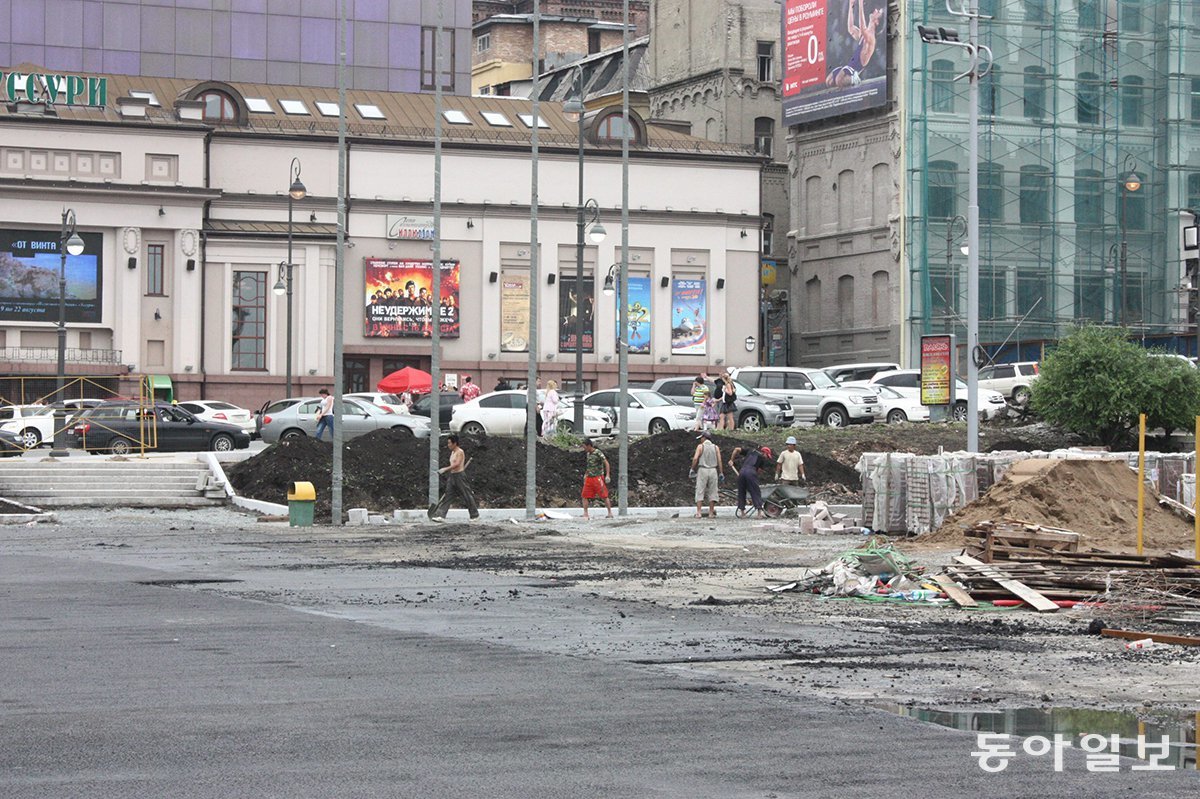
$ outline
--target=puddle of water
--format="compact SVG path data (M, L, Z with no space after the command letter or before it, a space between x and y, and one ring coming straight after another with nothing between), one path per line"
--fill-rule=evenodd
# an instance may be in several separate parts
M1026 708L958 711L942 710L891 704L876 705L901 716L954 729L979 733L1004 733L1020 737L1061 735L1077 749L1083 735L1119 735L1121 756L1138 759L1138 736L1156 747L1164 737L1170 742L1170 756L1161 763L1172 765L1176 769L1200 770L1197 758L1197 730L1200 726L1200 711L1164 711L1151 710L1138 714L1128 712L1073 708Z

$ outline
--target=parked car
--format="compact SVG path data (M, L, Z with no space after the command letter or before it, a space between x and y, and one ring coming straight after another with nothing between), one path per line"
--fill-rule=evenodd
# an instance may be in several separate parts
M439 416L440 426L443 430L448 428L452 415L453 408L463 402L458 393L453 391L439 392ZM425 394L415 399L411 413L429 418L432 399L431 394Z
M450 432L474 435L523 435L526 429L527 415L527 394L525 390L507 390L485 394L468 402L455 405L449 425ZM584 436L599 437L612 435L613 423L608 414L596 409L584 407ZM572 423L573 416L567 413L571 403L565 402L560 406L557 422L560 426Z
M406 432L418 438L429 438L430 426L428 420L413 415L389 413L364 400L343 397L340 420L344 437L348 439L381 429L393 429ZM273 412L268 409L261 418L261 436L265 442L274 443L280 440L315 435L317 423L317 414L321 401L319 397L310 397L288 404Z
M0 457L19 457L26 451L23 442L22 437L17 433L9 431L0 430Z
M409 412L407 406L403 403L398 395L384 392L356 392L344 395L347 397L364 400L372 403L386 412L399 414Z
M19 436L25 449L35 449L43 444L53 442L55 425L54 407L47 405L7 405L0 408L0 430L14 433Z
M628 394L629 435L654 435L672 430L689 429L694 426L695 414L694 409L681 407L656 391L645 389L631 389ZM593 408L607 414L614 430L619 430L620 396L617 390L609 389L593 392L583 397L584 408ZM574 408L573 398L564 398L565 409L560 409L559 418L570 424L573 418Z
M302 397L293 397L284 399L265 402L255 415L255 431L257 436L261 438L263 420L265 416L279 413L285 409L301 402L308 398Z
M203 420L184 410L164 402L143 405L130 401L117 401L82 410L75 418L67 431L68 447L83 448L86 452L109 451L115 454L124 454L143 448L158 451L229 451L248 448L251 436L240 427L229 423Z
M919 397L911 397L889 386L877 385L876 389L882 406L883 418L889 423L928 421L930 416L929 407L921 404Z
M1010 364L997 364L980 368L978 378L980 387L996 391L1019 405L1023 405L1029 401L1031 384L1038 378L1039 366L1037 362L1019 362Z
M791 426L795 419L791 405L785 400L768 397L741 383L734 381L737 398L737 409L736 424L742 429L751 431L762 429L766 426ZM686 377L658 379L650 387L677 405L694 408L691 396L692 378Z
M235 425L252 435L256 434L256 423L250 410L226 402L207 400L197 400L177 403L176 407L184 409L198 418L207 421L224 422Z
M900 364L892 362L867 362L869 363L841 364L823 367L823 371L840 386L850 382L867 381L879 372L896 370L900 369Z
M912 399L920 400L920 369L909 369L880 373L869 381L869 387L887 386ZM994 419L1005 411L1007 407L1004 397L998 392L980 387L979 393L979 414L985 419ZM956 381L956 401L953 413L955 421L965 421L967 417L967 385L961 380Z
M788 401L797 421L820 423L833 427L843 427L849 424L872 423L882 413L878 395L871 391L859 388L839 387L823 370L788 367L750 367L731 370L731 377L769 397Z

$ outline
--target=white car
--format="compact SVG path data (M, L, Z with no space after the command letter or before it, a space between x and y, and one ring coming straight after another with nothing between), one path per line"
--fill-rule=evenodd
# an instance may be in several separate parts
M349 397L364 400L373 404L385 411L391 413L402 414L409 413L408 407L403 403L398 395L384 392L358 392L343 395Z
M1039 372L1039 362L1019 362L1008 364L996 364L980 368L978 377L980 387L996 391L1009 398L1019 405L1023 405L1028 402L1030 395L1030 387L1037 379ZM1182 359L1190 365L1190 359Z
M189 412L201 420L227 423L238 427L253 437L256 433L256 424L252 411L223 401L195 400L196 401L178 402L177 407Z
M920 369L908 369L879 373L868 381L866 388L873 389L877 386L886 386L894 389L908 398L915 399L919 402L920 396ZM996 391L980 388L978 393L980 417L988 420L994 419L1006 411L1007 405L1004 396ZM956 380L955 406L953 414L956 421L964 421L967 417L967 385L961 380Z
M449 427L451 432L472 435L523 435L526 429L527 415L527 395L525 390L507 390L484 394L470 401L453 406ZM608 415L598 410L585 408L584 423L584 435L588 437L602 437L612 435L612 423ZM560 405L557 418L561 430L565 419L569 426L571 417L565 414L567 402Z
M929 421L929 407L921 404L919 398L910 397L891 387L878 384L875 388L879 396L882 407L883 417L887 422L893 424L907 422Z
M35 449L43 444L53 442L55 426L54 407L46 405L10 405L0 407L0 430L15 433L20 437L22 445L27 449ZM68 416L74 411L68 411Z
M678 405L656 391L645 389L631 389L628 394L629 435L653 435L671 430L692 429L695 421L695 410ZM619 429L619 390L610 389L593 392L582 398L586 409L595 409L608 415L615 429ZM568 399L565 403L568 407L565 413L560 411L559 418L573 419L573 400Z

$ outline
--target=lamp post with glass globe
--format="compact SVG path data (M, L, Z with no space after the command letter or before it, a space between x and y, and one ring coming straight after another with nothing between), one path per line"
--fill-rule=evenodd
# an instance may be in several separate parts
M1131 155L1127 155L1124 161L1123 170L1126 174L1122 184L1120 208L1120 234L1119 271L1121 286L1119 297L1121 326L1125 328L1127 321L1127 257L1126 198L1130 193L1136 193L1141 189L1142 183L1140 177L1136 172L1137 160Z
M55 425L52 455L61 456L67 454L65 436L65 408L62 404L64 400L66 349L66 265L68 255L75 256L81 255L85 248L85 243L76 231L76 219L74 209L63 209L59 246L60 262L58 319L57 324L57 373L55 399Z
M277 297L286 293L286 396L290 397L292 393L293 353L293 202L305 198L306 188L300 179L301 167L299 158L293 158L289 169L290 183L288 198L287 261L279 265L279 276L272 290Z

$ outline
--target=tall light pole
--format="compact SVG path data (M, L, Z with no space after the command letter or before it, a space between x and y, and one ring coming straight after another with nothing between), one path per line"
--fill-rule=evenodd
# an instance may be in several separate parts
M584 434L583 383L583 345L584 325L582 313L583 305L583 271L585 230L592 242L599 245L607 234L599 219L599 205L595 199L584 200L584 154L585 114L582 65L576 65L576 96L564 104L563 113L578 122L578 192L577 215L576 266L575 382L573 418L575 432L580 435ZM592 228L587 230L589 220Z
M954 282L951 277L953 273L953 244L967 233L967 218L960 214L949 219L946 230L946 294L943 299L948 308L948 317L953 321L955 309L952 304L957 296L957 291L952 290ZM965 242L961 247L963 255L969 255L969 247Z
M968 42L961 42L957 32L949 28L918 25L918 33L925 44L942 44L966 50L971 62L966 71L956 76L955 80L968 78L968 202L967 225L968 266L967 283L967 452L979 452L979 440L978 367L984 356L979 344L979 256L978 151L979 79L990 72L993 60L990 48L978 43L978 0L961 0L963 4L957 8L951 6L951 0L946 0L947 12L954 16L967 17L969 24ZM981 60L980 55L986 56L986 65Z
M280 265L280 276L272 290L278 296L286 292L286 397L292 397L293 357L293 202L306 197L306 188L300 179L301 165L297 156L291 160L289 172L287 246L287 262Z
M66 412L62 402L64 401L66 349L66 264L68 255L75 256L82 254L85 248L85 243L76 231L76 219L74 209L63 208L59 245L60 262L58 319L57 324L57 373L55 399L55 424L52 456L67 456L65 429Z
M1121 326L1125 327L1127 323L1127 239L1126 216L1126 199L1128 194L1139 191L1141 187L1141 181L1136 171L1137 161L1132 155L1127 155L1124 161L1122 171L1125 175L1122 185L1119 218L1120 233L1119 266L1119 271L1121 286L1119 297Z

